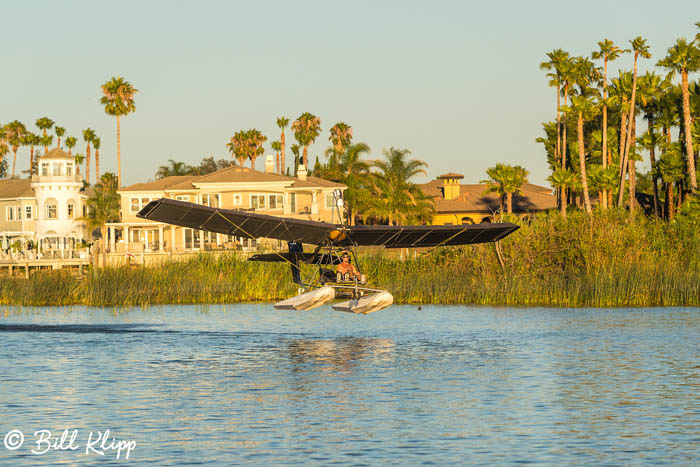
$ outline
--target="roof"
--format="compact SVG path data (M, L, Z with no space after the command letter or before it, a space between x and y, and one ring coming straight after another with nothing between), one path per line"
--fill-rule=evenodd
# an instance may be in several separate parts
M450 172L439 176L436 178L441 179L462 179L465 177L461 174L455 173L454 172Z
M169 176L171 177L166 177L150 182L137 183L120 189L119 191L163 191L176 185L186 183L190 183L193 179L200 178L197 176Z
M171 176L149 182L138 183L121 189L120 191L134 191L138 192L149 191L192 190L196 189L195 184L249 183L264 182L287 182L291 188L309 188L313 187L326 188L341 188L345 185L320 178L309 176L304 181L274 173L268 173L241 166L232 166L212 173L200 176L193 175L185 176Z
M47 154L42 155L38 158L42 159L65 159L74 160L74 156L70 155L58 148L51 149Z
M0 182L0 199L10 199L24 197L34 197L35 195L33 188L31 186L31 179L2 179Z
M442 189L444 183L440 180L433 180L425 184L419 185L426 195L433 197L437 213L466 212L478 212L491 213L500 209L500 200L498 195L494 193L485 194L486 184L460 184L460 195L453 199L448 200L444 199ZM514 212L538 211L556 208L556 198L552 193L552 189L532 184L524 184L521 188L522 194L513 196L513 208Z

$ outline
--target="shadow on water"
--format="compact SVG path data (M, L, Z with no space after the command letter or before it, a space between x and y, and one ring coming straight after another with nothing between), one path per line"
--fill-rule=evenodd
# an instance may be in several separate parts
M69 324L51 325L29 324L0 324L0 332L33 332L42 333L46 332L67 333L91 333L108 334L131 333L175 332L161 329L151 329L152 327L160 325L154 324L127 323L125 324Z

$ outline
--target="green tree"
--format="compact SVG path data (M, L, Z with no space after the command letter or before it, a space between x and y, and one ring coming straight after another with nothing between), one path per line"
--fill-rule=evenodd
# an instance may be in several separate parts
M237 160L239 165L243 165L244 161L248 159L250 150L247 139L247 132L243 130L239 130L230 138L230 142L226 145L233 157Z
M276 119L277 124L281 131L280 142L281 147L280 151L281 155L281 168L280 173L283 173L286 167L286 158L285 154L286 144L285 133L285 129L289 123L289 119L283 116Z
M110 174L106 173L101 180L96 183L93 191L87 200L87 215L80 219L86 221L90 232L99 227L101 235L101 252L106 253L107 232L106 225L109 222L118 222L120 214L120 197L117 193L118 177L116 185L114 182L114 174ZM106 258L103 256L103 265Z
M16 155L17 151L22 144L23 138L27 132L25 125L16 120L9 123L5 126L5 137L12 149L13 154L12 177L15 178L16 166Z
M172 176L181 176L190 174L193 168L183 162L177 162L173 159L169 159L168 165L163 165L159 167L155 175L155 179L160 179Z
M30 147L30 169L29 173L30 177L34 174L34 152L35 146L39 146L42 140L39 136L31 132L27 132L22 139L22 144Z
M308 152L308 148L316 139L319 135L321 130L321 119L308 112L306 112L301 115L293 122L291 127L295 134L295 138L299 144L303 147L303 165L308 168L307 162Z
M55 133L57 137L57 148L61 149L61 139L65 133L65 128L56 125L54 128Z
M294 162L294 177L298 176L297 175L298 167L299 166L300 146L297 144L293 144L290 148L295 157Z
M283 173L281 162L280 153L282 146L280 141L275 141L271 142L271 149L275 152L276 158L276 169L278 173Z
M339 171L342 176L334 181L344 183L348 188L345 192L345 205L347 213L347 219L352 226L356 223L355 218L358 213L365 211L371 206L372 198L371 187L373 186L369 163L361 158L369 152L369 146L364 143L357 143L355 144L350 144L340 158Z
M500 163L486 170L489 178L480 182L486 184L486 188L485 193L497 193L501 200L506 199L506 210L508 214L513 214L512 203L513 195L521 193L520 189L522 185L528 182L529 171L520 166L514 166ZM502 205L500 210L503 211Z
M550 79L549 85L556 88L556 139L554 149L554 157L557 162L560 162L561 140L561 115L560 117L561 99L562 70L566 70L569 58L569 53L561 49L556 49L546 54L550 61L540 63L540 69L553 71L547 75Z
M586 212L590 214L592 211L588 188L588 184L587 180L584 142L584 119L594 115L597 109L594 101L590 98L582 96L572 96L571 101L572 101L571 108L578 116L577 123L577 151L579 155L579 159L580 181L582 186L584 201L584 205Z
M92 145L95 152L95 168L96 180L101 180L100 169L100 163L99 150L101 146L101 142L100 137L94 136L92 140Z
M89 186L90 183L90 172L91 150L91 144L96 136L95 132L90 127L82 131L83 139L86 144L86 181Z
M120 141L120 117L125 116L135 111L134 95L139 91L133 87L129 82L120 77L114 77L101 85L103 95L101 101L107 114L116 117L117 129L117 160L118 170L117 174L118 188L121 188L121 164Z
M48 141L47 134L47 130L54 126L54 121L45 116L41 118L37 119L35 123L38 128L43 131L43 137L42 142L46 143ZM45 145L45 154L48 153L48 145ZM50 145L52 142L47 143Z
M691 121L688 78L688 74L700 70L700 51L692 42L688 43L683 37L676 40L676 44L668 49L666 57L660 60L656 65L668 69L668 79L672 78L677 73L681 75L682 104L683 114L683 125L688 173L690 180L691 191L695 193L697 189L697 183L694 156L691 133Z
M255 129L250 129L247 133L248 144L250 145L249 156L251 163L251 168L255 169L255 161L257 157L264 154L264 144L267 139L259 130Z
M65 142L68 149L68 154L72 156L72 148L77 144L77 140L74 136L70 136L66 138Z
M685 168L680 146L680 143L674 143L669 147L656 164L655 170L665 185L666 191L666 214L668 221L674 217L675 204L674 199L674 184L677 185L683 177Z
M353 130L351 126L343 122L339 122L332 126L329 131L330 133L329 141L331 141L335 153L339 155L345 152L346 148L351 144L353 136Z

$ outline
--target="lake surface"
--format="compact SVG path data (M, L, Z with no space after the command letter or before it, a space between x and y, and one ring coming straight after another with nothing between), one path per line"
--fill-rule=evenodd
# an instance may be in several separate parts
M163 306L145 310L0 308L0 464L132 465L391 464L499 464L532 463L565 465L652 464L698 465L700 458L700 309L570 310L416 306L397 306L365 317L322 309L306 312L280 312L265 304L224 306ZM56 439L64 429L77 430L72 450L31 453L47 448L37 430L49 430ZM136 443L128 456L106 448L102 456L85 448L109 428L108 447L120 441ZM2 442L17 443L17 433L6 437L13 430L22 430L24 443L12 452Z

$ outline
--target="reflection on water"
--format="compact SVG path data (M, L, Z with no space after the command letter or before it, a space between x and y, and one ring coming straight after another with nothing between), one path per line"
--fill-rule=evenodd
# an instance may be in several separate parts
M347 463L359 464L472 463L628 464L653 463L697 464L700 438L700 368L697 342L700 335L699 310L526 310L453 307L396 307L363 317L326 311L279 313L262 304L223 307L174 307L116 313L111 310L5 310L8 316L0 321L0 406L2 410L0 437L13 428L29 434L40 429L112 430L117 436L137 441L128 464L185 465L198 462L214 464ZM26 445L14 453L0 447L0 464L87 463L99 461L75 452L52 452L36 458Z

